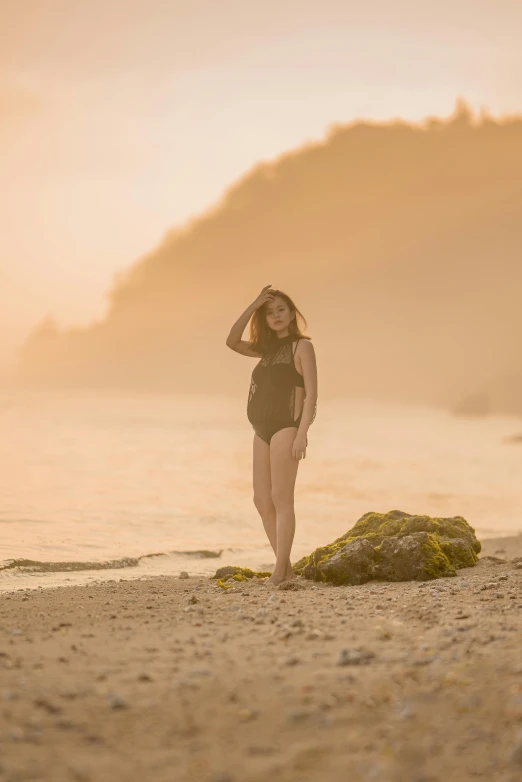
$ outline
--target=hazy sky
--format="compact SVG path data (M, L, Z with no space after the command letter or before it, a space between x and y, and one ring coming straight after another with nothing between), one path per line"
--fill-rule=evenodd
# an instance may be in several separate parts
M215 201L226 186L260 159L268 159L307 140L320 139L330 124L359 118L421 118L429 114L449 115L459 94L475 108L487 107L493 115L522 112L522 0L355 0L219 0L0 0L0 343L0 363L17 339L49 312L62 324L82 324L102 316L114 272L127 266L156 245L167 230Z

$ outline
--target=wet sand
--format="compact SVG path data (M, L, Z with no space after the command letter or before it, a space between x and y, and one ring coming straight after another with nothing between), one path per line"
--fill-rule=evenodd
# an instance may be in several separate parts
M454 782L479 779L507 782L522 781L522 537L485 540L477 567L458 571L457 577L427 582L375 583L341 588L295 579L293 589L269 588L261 581L238 584L225 592L209 579L161 577L5 593L0 596L0 781L99 782L147 781L240 782L340 780L352 782Z

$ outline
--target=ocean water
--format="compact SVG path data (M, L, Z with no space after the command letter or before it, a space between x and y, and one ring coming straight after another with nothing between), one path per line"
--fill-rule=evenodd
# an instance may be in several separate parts
M70 393L9 391L0 393L0 591L74 584L165 574L211 575L222 565L231 564L271 570L275 558L252 500L252 430L246 418L246 399L184 395L83 392ZM426 407L405 407L360 400L319 400L317 416L308 433L307 457L300 462L295 489L296 532L292 553L292 562L346 532L364 512L398 509L411 513L444 516L462 515L474 527L479 539L522 533L522 445L508 439L522 432L522 419L506 417L463 418Z

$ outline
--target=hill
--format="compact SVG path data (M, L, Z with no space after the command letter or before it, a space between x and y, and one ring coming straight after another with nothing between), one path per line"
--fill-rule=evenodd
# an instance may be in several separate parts
M320 395L356 395L453 406L468 394L486 394L494 410L522 413L522 117L476 119L461 101L452 116L446 119L429 118L417 125L401 121L382 123L358 122L330 128L324 140L287 153L276 160L259 164L226 191L218 204L182 228L170 231L162 242L113 284L107 316L90 327L62 330L49 319L35 330L20 352L16 381L24 385L93 386L200 392L238 393L254 364L227 349L224 342L232 323L267 283L288 292L306 316L318 356Z

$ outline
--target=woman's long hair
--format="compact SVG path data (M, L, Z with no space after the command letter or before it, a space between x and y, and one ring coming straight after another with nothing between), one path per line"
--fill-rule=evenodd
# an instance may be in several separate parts
M260 308L256 310L251 319L250 324L250 341L252 349L262 355L270 352L278 346L279 338L275 332L268 326L266 319L266 310L270 301L266 301ZM302 323L305 330L307 326L307 322L290 297L280 290L274 290L274 298L279 297L285 301L291 312L295 312L295 318L292 319L289 326L289 334L296 339L301 338L310 339L312 338L302 333L300 325L297 322L298 318Z

